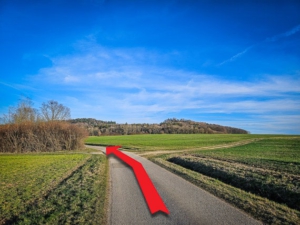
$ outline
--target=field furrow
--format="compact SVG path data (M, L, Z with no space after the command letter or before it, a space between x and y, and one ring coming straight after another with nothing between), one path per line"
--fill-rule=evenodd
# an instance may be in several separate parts
M187 155L185 156L173 157L167 160L189 169L199 172L203 174L217 179L233 186L260 196L265 197L271 200L288 205L290 207L299 210L300 208L299 202L300 196L300 176L284 173L280 173L275 171L262 169L246 165L239 163L235 163L212 159L207 157L203 158Z

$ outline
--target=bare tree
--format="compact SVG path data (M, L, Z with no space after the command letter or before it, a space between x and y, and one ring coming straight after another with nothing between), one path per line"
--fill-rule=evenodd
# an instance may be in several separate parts
M41 111L42 116L45 121L46 121L65 120L70 119L70 109L67 107L53 100L51 100L47 102L42 104Z
M14 123L31 122L35 122L39 120L39 114L37 110L33 108L33 103L30 98L25 98L27 99L24 99L19 102L17 107L10 107L8 111L8 114L3 115L3 116L1 119L3 123Z

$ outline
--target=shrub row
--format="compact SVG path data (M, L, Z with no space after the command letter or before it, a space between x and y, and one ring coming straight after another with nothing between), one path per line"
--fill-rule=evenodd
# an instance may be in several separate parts
M87 131L85 129L81 128L76 125L65 122L51 121L53 122L43 122L35 123L29 122L18 124L12 124L0 125L0 152L5 153L15 153L38 152L50 152L66 150L72 150L81 148L84 145L83 140L87 135Z

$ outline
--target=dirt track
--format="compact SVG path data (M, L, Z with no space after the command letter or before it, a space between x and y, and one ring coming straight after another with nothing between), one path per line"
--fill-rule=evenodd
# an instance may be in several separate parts
M221 145L217 145L205 147L197 148L193 149L179 150L174 150L156 151L151 151L139 153L136 153L141 156L154 155L164 154L171 153L177 153L194 151L199 150L210 150L217 149L228 148L232 147L245 145L256 141L261 139L255 138L257 139L252 139L235 142L229 144Z

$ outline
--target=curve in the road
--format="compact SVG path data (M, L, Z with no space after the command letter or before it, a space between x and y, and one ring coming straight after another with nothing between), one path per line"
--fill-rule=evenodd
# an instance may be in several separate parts
M130 152L123 152L141 163L144 167L170 212L170 216L162 213L158 213L151 215L135 177L131 168L113 156L109 157L110 165L110 172L111 190L109 216L109 224L117 225L124 224L194 224L206 224L210 225L225 224L237 225L244 224L262 224L248 215L247 214L185 180L153 163L148 160ZM105 147L89 146L90 147L105 152Z

